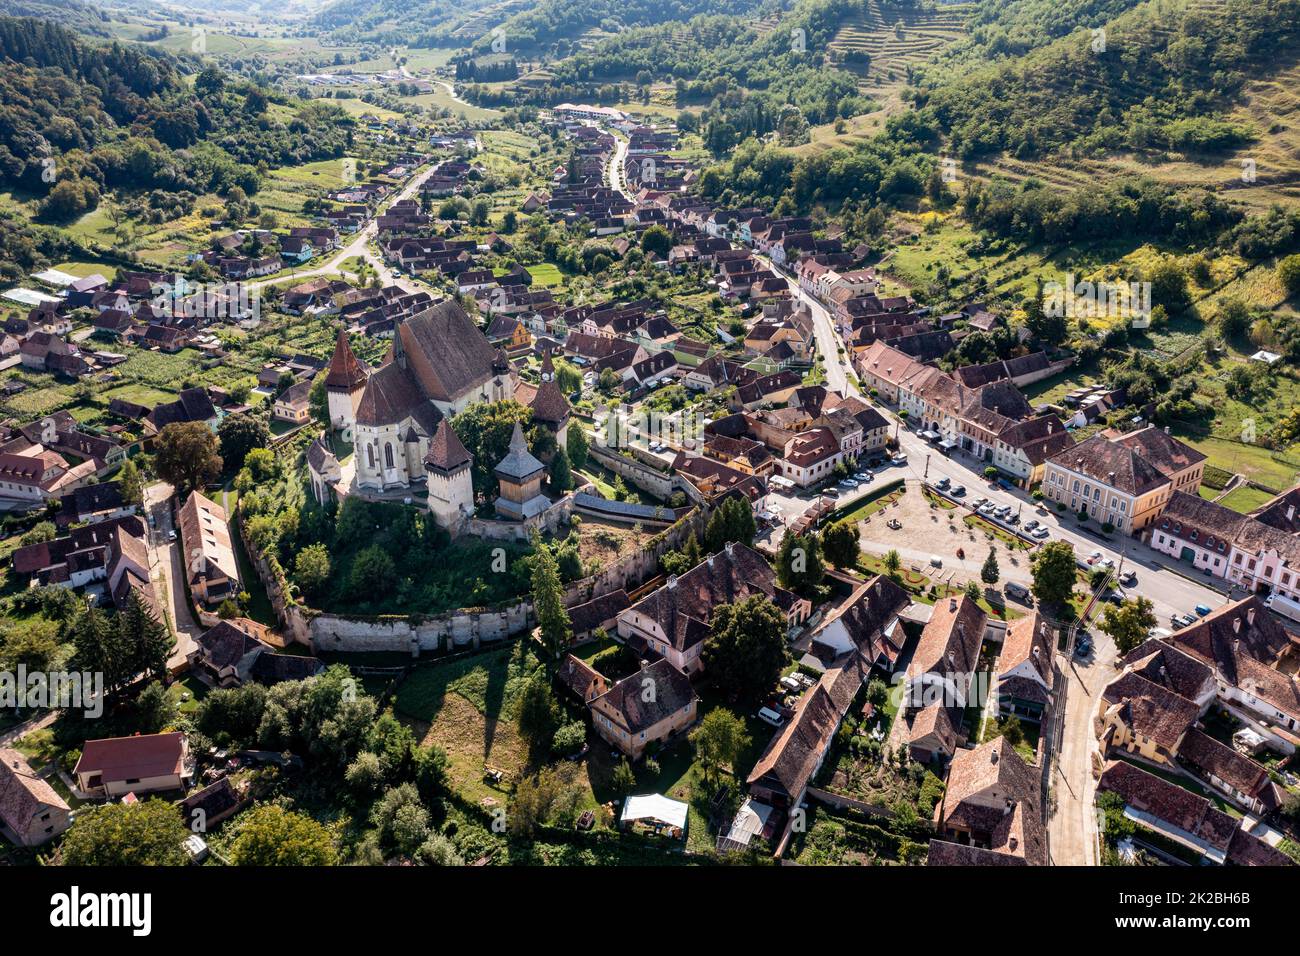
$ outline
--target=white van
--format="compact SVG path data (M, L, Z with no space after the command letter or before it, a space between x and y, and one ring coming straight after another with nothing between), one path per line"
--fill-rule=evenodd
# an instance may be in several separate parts
M784 717L776 711L766 707L761 707L757 713L757 718L774 727L779 729L784 723Z

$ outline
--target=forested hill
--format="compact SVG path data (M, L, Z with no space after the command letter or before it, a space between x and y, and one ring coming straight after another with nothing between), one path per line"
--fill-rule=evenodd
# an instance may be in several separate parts
M923 84L916 102L928 122L933 122L959 155L967 157L1004 150L1023 158L1066 145L1074 150L1170 148L1196 150L1222 149L1249 140L1255 131L1221 118L1245 84L1293 64L1300 53L1300 0L1222 0L1213 4L1151 0L1105 24L1105 50L1095 50L1097 37L1083 29L1010 62L940 77L932 86Z
M778 9L780 5L772 0L685 0L540 0L535 6L514 14L500 25L507 43L513 49L539 49L561 39L575 40L591 29L614 33L630 28L687 21L699 15L750 16L763 7ZM485 48L492 42L489 35L478 40L478 47Z
M0 18L0 185L40 197L43 217L66 221L94 208L104 193L116 189L148 192L144 200L158 216L182 214L204 193L224 194L236 186L250 194L258 188L257 165L278 166L343 155L355 124L338 107L317 102L299 103L246 82L232 83L215 66L204 70L190 88L176 59L140 47L115 43L92 46L58 24L30 19ZM273 118L268 109L273 101L291 111L291 117Z

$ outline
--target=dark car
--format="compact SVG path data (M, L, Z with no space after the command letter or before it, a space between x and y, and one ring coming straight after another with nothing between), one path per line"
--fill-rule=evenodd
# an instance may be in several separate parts
M966 495L966 490L964 485L958 485L951 490L951 495L955 497L960 497Z
M1092 644L1091 640L1086 634L1078 638L1075 645L1075 652L1077 656L1083 657L1088 655L1092 649Z

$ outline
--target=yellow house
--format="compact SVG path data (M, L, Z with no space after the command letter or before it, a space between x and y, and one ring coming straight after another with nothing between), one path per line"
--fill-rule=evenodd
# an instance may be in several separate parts
M639 759L650 745L682 731L692 725L696 718L698 698L685 674L662 658L621 681L589 703L593 725L600 737L634 760Z

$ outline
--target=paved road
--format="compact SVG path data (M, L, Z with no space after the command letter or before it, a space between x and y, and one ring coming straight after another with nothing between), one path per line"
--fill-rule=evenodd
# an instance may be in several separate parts
M410 277L393 271L369 245L377 236L377 221L373 218L348 241L347 245L336 251L333 257L323 265L312 269L296 272L290 281L283 277L246 284L249 290L256 290L263 287L328 275L352 275L342 270L342 263L351 258L360 257L366 260L375 270L384 286L396 285L407 292L431 291L430 287ZM433 173L436 167L430 166L411 179L393 198L392 203L411 198L419 188Z
M145 488L145 513L152 519L149 536L149 542L155 584L161 597L166 603L176 642L168 661L168 668L178 665L195 647L195 641L203 632L203 628L196 622L184 588L184 566L179 536L172 538L170 533L174 530L170 505L173 487L166 482L155 482Z
M1114 643L1103 634L1097 634L1091 658L1085 661L1059 656L1058 661L1065 675L1063 728L1056 752L1056 766L1052 769L1049 783L1051 808L1048 820L1050 857L1053 865L1097 865L1097 827L1094 806L1095 784L1091 771L1092 760L1099 747L1092 722L1100 692L1115 673L1113 666L1117 653Z
M635 202L635 198L632 192L627 188L624 165L629 142L612 129L606 128L604 130L614 137L616 145L607 168L606 178L610 186L615 189L626 199L631 202Z

